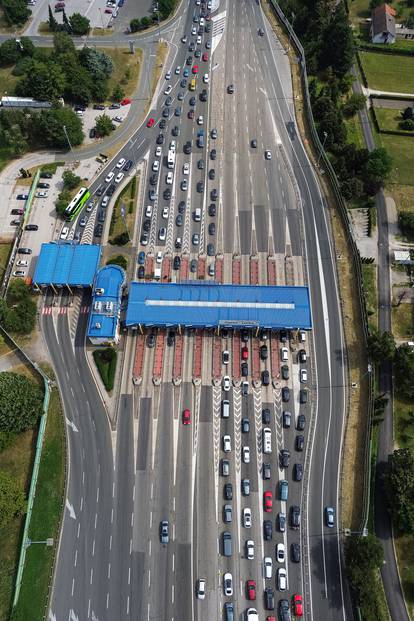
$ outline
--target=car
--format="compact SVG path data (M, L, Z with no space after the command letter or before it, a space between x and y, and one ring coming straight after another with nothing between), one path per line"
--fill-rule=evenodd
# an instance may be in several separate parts
M242 329L241 332L241 339L243 343L247 343L249 340L249 331L246 329Z
M28 224L25 226L25 230L28 231L37 231L38 229L38 225L36 224Z
M257 610L253 608L250 608L246 610L246 621L259 621Z
M262 383L264 386L268 386L270 383L270 374L268 370L266 369L262 371Z
M267 540L271 540L272 538L273 531L272 522L269 520L264 520L263 523L264 539Z
M229 476L230 472L230 464L229 460L225 459L222 459L221 462L221 472L222 476Z
M169 171L166 176L165 182L167 183L165 184L171 185L173 182L173 172L171 171Z
M256 584L255 580L249 579L251 580L247 580L246 585L246 596L248 600L252 601L256 600Z
M264 31L261 27L258 31L258 35L260 36L264 36Z
M282 424L284 428L290 428L291 426L292 415L291 412L287 411L283 411L282 416Z
M200 101L205 102L206 102L208 97L206 89L203 89L200 94Z
M190 425L191 421L191 414L189 409L184 409L182 415L182 421L183 425Z
M168 333L167 340L167 345L169 346L173 346L175 342L175 332L172 330L171 329Z
M271 464L269 463L263 463L262 470L262 475L264 480L269 480L271 477Z
M300 452L304 450L304 436L302 435L297 435L295 441L295 449Z
M242 449L242 457L243 463L247 464L250 463L250 448L247 446L243 446Z
M224 486L224 496L226 500L232 500L233 498L233 488L231 483L226 483Z
M268 587L264 589L264 595L265 609L268 610L274 610L275 604L274 593L273 589L272 589Z
M184 153L186 154L190 154L192 149L192 145L191 141L187 141L183 148Z
M223 364L229 364L230 359L230 355L228 350L224 350L222 353L222 360Z
M334 527L335 517L335 512L333 507L329 506L328 505L325 509L325 523L328 528L332 528Z
M299 414L296 425L296 429L299 431L303 431L305 429L306 423L306 416L303 414Z
M286 347L282 347L281 350L281 358L282 362L284 362L288 361L288 348Z
M242 396L247 396L249 391L249 385L248 381L243 381L242 384Z
M147 337L147 347L149 348L153 348L155 345L156 341L156 337L154 333L150 333Z
M133 166L133 162L132 160L128 160L125 164L123 168L123 171L128 172L131 168Z
M159 145L163 144L165 140L165 138L163 134L161 133L157 136L156 141L156 143Z
M123 172L119 172L115 178L115 183L119 184L123 179L125 175Z
M178 214L176 218L176 226L179 227L183 226L184 220L182 215L180 214Z
M299 594L295 594L292 596L292 600L293 614L296 616L303 616L303 600L301 595Z
M211 41L207 40L205 45L206 49L211 49Z
M196 246L198 246L200 242L200 237L198 233L194 233L192 236L192 244Z
M185 213L186 205L187 204L183 201L179 201L181 202L178 205L178 213L182 215L183 214Z
M85 216L81 218L79 222L79 226L83 228L85 227L88 220Z
M41 172L39 176L41 178L51 179L53 177L53 173L51 172L43 171L45 172ZM103 105L103 109L105 108Z
M246 528L251 528L252 524L252 520L251 509L247 507L243 509L242 517L243 521L243 526Z
M235 85L231 84L229 85L228 85L227 89L227 93L229 94L233 94L234 92L234 86Z
M282 401L284 402L288 402L290 399L290 391L289 387L284 386L282 389L281 394L282 392Z
M27 261L29 260L18 260L16 264L18 268L19 267L27 267L29 262Z
M208 213L210 217L215 217L216 215L216 205L213 203L209 205L208 209Z
M302 480L303 474L303 467L301 463L295 463L293 469L293 477L296 482L300 482Z
M64 239L63 240L67 239L67 238L69 234L69 228L67 226L63 226L60 235L60 239Z
M110 184L106 191L106 193L108 196L112 196L116 189L116 188L115 184Z
M308 391L304 389L301 389L299 392L299 400L301 404L306 404L308 400Z
M23 215L24 213L24 209L23 209L17 208L19 209L12 209L11 211L11 215Z
M166 229L165 227L161 227L159 230L158 235L158 239L161 241L165 241L166 237Z
M242 377L247 377L248 375L248 364L246 362L242 362L241 365L241 373Z
M193 109L190 109L187 116L188 116L188 118L192 120L193 118L194 120L194 117L195 113ZM184 152L186 152L185 150Z
M282 379L287 380L289 379L289 369L288 365L282 365L281 369L281 373Z
M204 53L203 53L202 57L202 61L205 62L207 62L209 57L208 53L206 52Z
M109 107L109 109L120 109L121 106L120 103L112 103Z
M295 563L299 563L300 561L300 544L295 542L296 543L292 543L290 549L290 553L291 561Z
M284 563L285 561L285 547L283 543L278 543L276 547L276 560L280 563Z
M47 193L46 191L39 191L41 192L37 192L35 196L37 198L46 198L48 194Z
M164 93L165 95L169 95L172 91L172 85L168 85L166 89L165 88Z
M298 359L299 363L306 363L307 359L306 351L304 349L300 349L298 353Z
M149 118L148 123L147 121L147 126L148 128L152 128L155 124L155 119L153 118Z
M194 259L190 261L190 271L191 273L195 273L197 270L197 261L198 260Z
M272 158L272 154L270 150L265 150L265 154L264 155L266 160L271 160Z
M204 74L203 78L203 82L207 84L209 83L209 74L207 73L205 74Z
M283 591L287 590L287 573L285 568L278 568L277 573L277 586L279 591Z
M270 410L269 408L263 408L262 411L262 420L263 424L268 425L269 425L271 421Z
M144 232L144 234L143 232L140 238L140 241L141 245L145 246L148 245L149 238L148 233Z
M245 496L249 496L250 494L250 479L246 478L245 478L241 480L241 487L242 495Z
M145 267L142 265L141 265L138 267L137 276L139 279L143 279L145 276Z
M154 186L157 185L158 181L158 174L152 174L149 179L149 183Z
M288 600L284 599L280 599L282 600L279 600L278 608L279 620L282 621L291 621L290 609L290 605Z
M249 433L250 429L250 422L248 418L243 418L241 424L242 433Z
M109 172L105 179L106 184L107 183L111 182L111 181L115 175L116 174L112 171L110 172Z
M187 41L187 36L185 35L181 38L181 41L184 45Z
M260 358L263 360L267 360L268 358L268 347L265 345L261 345L260 348Z
M279 460L280 466L281 469L288 468L289 466L290 455L289 450L283 448L280 452L280 456Z
M162 544L168 544L169 542L169 523L167 520L163 520L160 524L160 539Z
M196 50L194 54L195 58L198 58L198 60L201 56L201 50Z
M305 369L301 369L300 372L300 382L303 383L307 383L307 370Z
M198 70L198 66L196 63L192 68L192 72L193 74L197 74L199 69Z
M218 197L218 193L217 189L213 189L210 194L211 200L213 201L217 201Z
M226 452L231 452L231 439L230 435L224 435L222 438L223 451Z
M176 66L175 70L175 74L178 75L181 73L181 66Z
M211 131L211 138L213 139L217 139L218 135L218 132L216 128L213 128Z
M50 184L49 183L39 182L37 184L37 188L44 189L48 189L50 188Z
M205 166L205 162L203 159L199 159L201 160L198 160L197 165L198 169L203 170ZM203 185L199 186L203 188L199 191L204 191L204 182L201 181L200 184L202 184Z
M272 577L273 565L272 558L270 557L265 557L264 560L264 575L265 579L271 579Z
M13 276L16 277L24 277L26 274L27 273L23 270L16 270L13 272Z
M163 104L167 107L170 107L172 103L173 99L171 96L168 96L166 100L165 99L165 104Z
M252 149L253 148L257 148L257 141L256 139L252 139L250 143Z
M269 489L263 493L264 509L265 512L271 512L273 507L273 502L272 493Z
M165 75L165 79L168 80L172 79L171 78L171 71L168 71Z
M215 254L215 248L214 244L210 243L208 244L207 245L207 255L210 256L214 256Z
M196 595L197 599L199 599L204 600L206 595L206 579L204 578L200 578L197 580L196 591Z
M226 504L223 508L223 519L224 523L228 523L232 522L232 507L230 504Z
M153 172L159 172L160 166L160 162L157 160L155 160L152 165L152 168Z
M183 179L180 184L180 187L182 191L187 191L188 189L188 181L187 179Z
M151 225L151 220L149 219L144 219L142 228L144 229L142 230L148 233L150 231Z
M168 200L167 201L171 199L171 194L172 196L171 190L170 188L166 188L163 193L163 196L164 200Z
M222 382L222 386L224 391L227 392L230 390L231 385L231 381L229 376L224 376Z
M197 124L199 125L203 125L204 121L204 117L201 115L199 115L197 119Z
M290 523L292 528L296 530L299 529L301 520L300 507L296 505L292 505L290 511Z
M181 116L182 112L182 110L181 106L179 106L175 108L174 115L177 117Z
M233 587L232 574L228 572L224 574L223 579L223 585L224 595L227 597L231 597L233 594Z
M123 122L123 117L119 116L116 116L112 119L115 121L119 123Z
M162 112L162 116L166 119L169 118L170 114L170 109L168 108L164 108Z

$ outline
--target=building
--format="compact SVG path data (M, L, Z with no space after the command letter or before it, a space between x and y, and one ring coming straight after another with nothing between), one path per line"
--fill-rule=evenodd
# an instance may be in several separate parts
M49 109L53 106L49 101L42 101L36 100L32 98L14 97L10 96L3 96L1 99L1 104L0 104L2 108L25 109Z
M101 253L101 246L90 244L74 244L69 242L57 243L52 242L42 244L40 253L37 261L33 279L33 285L37 288L45 288L50 286L55 289L64 287L73 288L88 288L92 286L95 274L99 264Z
M119 321L121 306L122 289L125 282L125 273L123 269L116 265L107 265L99 270L96 274L93 291L92 304L89 319L87 336L93 345L110 345L118 342L119 338Z
M377 7L372 11L370 34L373 43L391 44L395 43L396 37L395 11L389 4L384 4Z

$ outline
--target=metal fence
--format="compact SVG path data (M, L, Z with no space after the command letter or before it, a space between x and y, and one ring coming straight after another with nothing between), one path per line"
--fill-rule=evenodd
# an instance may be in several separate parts
M296 48L301 72L301 82L304 94L305 109L313 144L318 153L318 162L323 163L324 169L328 176L344 226L348 244L352 254L355 273L355 281L357 289L365 343L367 346L369 331L362 273L361 257L354 238L348 215L346 204L341 193L339 182L335 172L319 138L314 121L310 100L305 54L302 46L291 25L276 0L270 0L277 15L287 32L290 40ZM368 377L369 390L367 414L367 439L365 449L365 478L362 503L363 509L363 515L359 529L362 533L367 526L369 514L370 500L371 462L370 456L371 452L371 425L374 401L373 374L369 372Z

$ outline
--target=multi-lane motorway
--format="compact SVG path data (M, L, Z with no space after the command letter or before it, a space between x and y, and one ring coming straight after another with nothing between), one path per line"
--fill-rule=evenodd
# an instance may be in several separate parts
M68 424L69 476L66 508L49 615L50 619L222 619L226 602L233 602L236 619L252 605L261 619L278 614L278 601L302 595L305 617L332 620L352 618L343 588L338 495L340 459L345 411L344 345L338 298L335 262L326 213L315 175L296 129L287 61L257 2L221 2L203 28L199 21L203 6L190 2L172 38L166 71L172 71L170 79L162 79L148 117L155 120L154 127L141 127L91 187L93 193L121 157L145 162L144 200L137 223L137 252L197 262L187 277L200 278L200 261L217 268L217 256L223 263L222 282L248 282L252 279L251 260L258 260L258 283L269 284L268 257L275 261L277 284L309 284L314 329L301 344L293 333L286 345L289 380L279 377L267 387L251 381L258 345L268 344L269 358L259 361L260 371L268 369L274 379L281 366L281 335L273 334L266 342L250 334L246 343L248 394L243 396L240 384L241 358L239 335L230 333L217 341L211 334L184 336L181 383L171 382L176 349L163 343L161 365L155 359L163 335L157 335L155 348L145 347L141 383L132 384L136 336L125 336L120 397L116 404L116 428L110 427L84 351L87 314L56 313L51 298L44 301L52 312L42 314L42 327L61 388ZM166 156L171 140L176 141L176 159L172 184L166 183ZM266 611L263 593L266 586L275 592L275 612ZM263 454L262 427L271 428L272 454ZM229 392L212 380L217 370L233 379ZM232 556L223 556L223 534L226 530L232 537ZM161 545L159 527L163 519L169 523L169 543ZM276 569L287 569L287 590L279 591ZM326 506L335 507L334 528L326 527L324 512ZM232 574L233 595L224 596L223 574ZM196 598L197 579L206 578L206 599ZM291 528L292 506L300 507L300 528ZM288 481L288 500L279 500L279 480ZM256 600L247 601L247 580L256 582ZM280 468L280 449L290 450L290 466ZM272 558L272 578L264 579L264 557ZM293 480L293 464L303 465L302 482ZM291 544L300 544L300 562L291 561ZM275 554L276 544L284 544L285 560L278 563ZM252 527L245 527L242 518L244 509L251 509ZM222 399L229 399L230 417L221 417ZM263 520L272 523L272 539L265 540ZM305 431L295 430L299 414L306 415ZM246 540L254 541L254 559L247 558ZM223 523L226 503L232 507L232 522ZM286 531L279 531L278 513L286 514ZM291 427L282 425L282 412L291 411ZM204 128L205 146L197 147L197 133ZM264 492L271 492L272 510L266 511ZM182 410L189 409L192 423L183 425ZM300 388L307 389L308 403L299 403ZM166 97L172 97L168 116L163 117ZM188 91L191 77L197 76L196 92ZM231 452L224 452L224 436L230 436ZM270 478L263 478L263 463L270 464ZM290 399L282 402L283 387L290 387ZM225 499L226 483L232 483L232 498ZM230 364L221 363L222 351L229 351ZM300 383L300 369L307 369L307 383ZM306 350L306 363L299 363L298 350ZM270 423L263 423L263 410L270 409ZM303 451L296 446L298 435L304 435ZM159 365L159 382L153 382L154 366ZM152 179L154 161L160 161L156 179ZM171 279L179 280L181 270L171 270ZM90 301L85 297L75 308L86 308ZM229 461L229 475L223 476L224 459ZM184 153L183 146L191 141L191 153ZM145 218L146 206L152 205L151 217ZM200 221L194 219L195 209L201 209ZM159 239L162 226L166 229L165 239ZM95 197L95 214L102 198ZM199 100L204 88L208 101ZM185 178L189 189L180 186Z

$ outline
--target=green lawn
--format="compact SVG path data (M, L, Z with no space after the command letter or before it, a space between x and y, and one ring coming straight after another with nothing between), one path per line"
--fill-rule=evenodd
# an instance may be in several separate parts
M401 113L404 108L408 107L406 102L406 104L402 103L401 110L392 109L388 108L376 107L375 109L375 113L381 130L398 131L407 136L407 138L414 138L414 131L405 131L399 127L399 123L403 120ZM414 140L413 142L413 149L414 147Z
M399 56L370 52L360 52L361 61L365 71L370 89L395 92L414 93L414 57L408 56Z
M389 181L392 184L405 185L409 186L414 184L413 166L414 164L414 138L404 136L381 134L375 132L379 145L387 149L393 160L393 167Z
M409 610L410 618L413 618L414 612L414 538L409 536L399 536L394 539L398 560L398 562L402 585L406 602Z
M353 117L348 119L344 119L347 133L347 142L353 144L359 148L363 148L365 145L360 121L358 114Z
M368 317L369 324L373 328L377 328L377 273L375 264L362 264L362 273Z
M392 327L393 333L397 338L412 341L414 338L414 305L409 303L401 303L400 306L392 308Z

